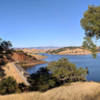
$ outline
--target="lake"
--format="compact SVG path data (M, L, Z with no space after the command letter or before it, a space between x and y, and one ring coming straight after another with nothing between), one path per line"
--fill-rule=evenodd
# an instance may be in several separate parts
M44 56L48 56L48 58L44 59L45 61L49 62L53 61L57 61L59 59L63 57L66 58L71 62L75 64L76 64L77 67L81 67L85 68L88 67L89 73L87 76L87 80L90 81L95 81L100 82L100 54L97 54L97 56L95 60L92 56L93 55L57 55L43 54ZM31 74L36 72L40 69L38 68L45 67L47 66L47 64L39 64L41 65L37 65L33 67L27 69L27 72Z

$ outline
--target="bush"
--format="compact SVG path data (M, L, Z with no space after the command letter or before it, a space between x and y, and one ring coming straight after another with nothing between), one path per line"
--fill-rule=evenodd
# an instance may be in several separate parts
M0 83L0 94L4 94L2 95L7 94L9 94L13 93L20 92L20 88L19 90L18 85L16 82L12 77L7 77L9 78L2 79Z
M0 65L0 78L3 78L5 75L4 71L1 67Z
M19 85L18 83L18 88L19 88L21 92L29 91L29 87L24 84L25 83L20 83Z
M31 85L30 89L32 90L39 91L45 91L51 88L55 87L56 83L55 78L51 76L53 75L48 72L50 71L46 69L48 68L40 68L40 70L36 73L31 75L28 79L28 81L29 81Z
M87 70L88 69L84 69L80 67L81 68L76 68L75 64L70 63L66 58L62 58L62 59L57 60L59 61L50 62L46 68L40 68L40 70L36 73L32 74L28 79L28 80L31 85L30 90L33 91L33 90L36 91L45 91L52 88L59 86L65 83L80 81L84 81L86 80Z
M62 58L58 60L59 61L50 62L47 67L48 69L49 70L50 70L54 77L56 77L59 82L62 83L70 82L81 81L85 81L86 80L87 70L82 68L77 68L75 64L70 63L66 58Z

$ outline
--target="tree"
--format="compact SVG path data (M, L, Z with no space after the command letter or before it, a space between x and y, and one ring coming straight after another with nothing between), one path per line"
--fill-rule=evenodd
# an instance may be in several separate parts
M11 49L12 45L10 41L8 41L2 40L0 37L0 59L1 57L0 62L0 66L3 62L4 64L5 58L6 60L9 59L10 60L11 59L11 55L13 51L13 49Z
M5 75L1 65L2 65L6 64L9 60L13 60L11 58L12 51L14 50L11 49L12 45L10 41L5 41L0 38L0 77L3 77Z
M85 37L83 43L83 48L87 49L91 51L94 58L96 58L96 54L97 50L96 44L94 44L90 37Z
M51 88L55 87L56 83L55 79L56 78L52 77L52 74L48 72L50 71L46 68L40 68L40 70L36 73L32 74L28 79L28 81L29 81L31 85L30 89L32 90L39 91L45 91Z
M35 90L33 91L45 91L52 88L59 86L65 83L79 81L84 81L86 80L87 70L88 69L84 69L80 67L81 68L76 68L75 64L70 63L66 58L62 58L57 61L50 62L46 68L40 68L40 70L33 74L28 78L29 83L31 84L30 89L31 91Z
M0 94L4 94L2 95L7 94L9 94L13 93L20 92L19 87L18 89L18 84L16 82L12 77L7 77L9 78L5 78L0 81Z
M76 68L75 64L70 63L66 58L62 58L57 61L54 61L49 63L47 68L48 68L53 75L53 76L57 78L58 81L62 83L71 82L78 81L82 81L86 80L87 70L82 68Z
M92 37L96 37L98 40L100 37L100 6L96 7L97 6L88 6L88 10L84 13L84 16L81 20L81 25L85 31L86 36Z
M81 20L81 25L85 31L85 33L86 37L84 43L83 41L83 45L85 45L85 47L92 51L92 52L95 56L96 48L96 46L92 39L93 38L100 39L100 6L95 7L97 6L88 6L88 9L84 14L83 18ZM90 48L91 47L93 48Z
M4 51L7 52L12 46L11 42L9 41L5 41L0 38L0 53L3 53Z
M0 66L0 79L2 79L5 75L4 71Z

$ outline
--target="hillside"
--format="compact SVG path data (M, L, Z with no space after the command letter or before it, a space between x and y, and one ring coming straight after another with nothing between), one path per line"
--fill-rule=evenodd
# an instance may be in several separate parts
M26 55L28 54L21 51L17 51L12 54L12 59L17 62L18 62L24 67L28 67L33 66L37 64L41 64L46 62L41 60L40 60L35 57L36 56Z
M54 50L46 52L52 54L66 55L85 55L90 54L92 53L88 50L84 49L81 47L63 47L65 48L61 48Z
M47 56L36 54L32 55L32 56L39 60L41 60L47 58Z
M7 52L9 53L5 54L5 53L2 54L1 52L0 57L0 67L1 65L0 70L0 78L4 76L5 74L3 67L3 65L5 65L10 62L14 62L20 65L20 66L25 68L37 65L38 64L42 64L46 62L44 61L40 60L42 59L37 59L40 57L35 57L36 55L35 56L31 56L26 53L25 53L21 51L16 51L12 50L12 53Z
M35 53L34 54L42 53L45 53L45 50L41 49L37 49L33 48L32 49L26 48L24 48L20 50L23 50L21 51L31 54Z
M72 85L57 87L59 88L52 89L48 91L43 93L37 92L33 92L27 93L17 94L2 96L0 96L0 100L100 100L100 85L99 83L91 82L87 82L81 83L83 82L79 82L75 83L70 84Z
M27 77L29 77L29 75L20 65L13 63L15 62L11 62L7 64L3 67L3 69L5 73L5 77L9 77L9 76L14 78L15 79L17 83L23 83L28 86L29 86L29 83L27 81Z

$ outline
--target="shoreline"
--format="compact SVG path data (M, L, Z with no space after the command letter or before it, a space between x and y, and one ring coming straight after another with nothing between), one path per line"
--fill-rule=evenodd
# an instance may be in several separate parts
M34 54L31 56L33 56L39 60L42 60L47 58L47 56L42 55L38 54Z
M48 62L45 61L38 61L40 62L36 62L24 64L20 64L24 69L31 68L29 67L34 67L39 64L44 64Z
M48 53L46 54L55 55L74 55L72 56L77 55L75 56L80 55L92 55L92 53L84 54L78 54L80 53L74 54L76 53L70 54L72 53L68 54L56 54ZM95 53L98 54L100 54L100 52Z
M39 64L44 64L48 62L41 60L49 57L45 56L42 58L37 60L39 61L35 62L24 64L20 64L24 69L31 68L29 67L34 67ZM64 55L68 56L66 55L72 56L76 56L81 55L79 56L84 55L93 55L91 54L54 54L48 53L46 54L55 55ZM97 54L100 54L100 52L97 52ZM38 55L38 56L42 56L40 55ZM36 56L37 56L37 55L36 55Z
M31 56L36 58L37 60L38 61L33 61L24 63L24 62L19 63L22 67L22 68L26 69L32 67L33 67L39 64L43 64L48 63L42 59L45 59L49 57L37 54L32 54Z

